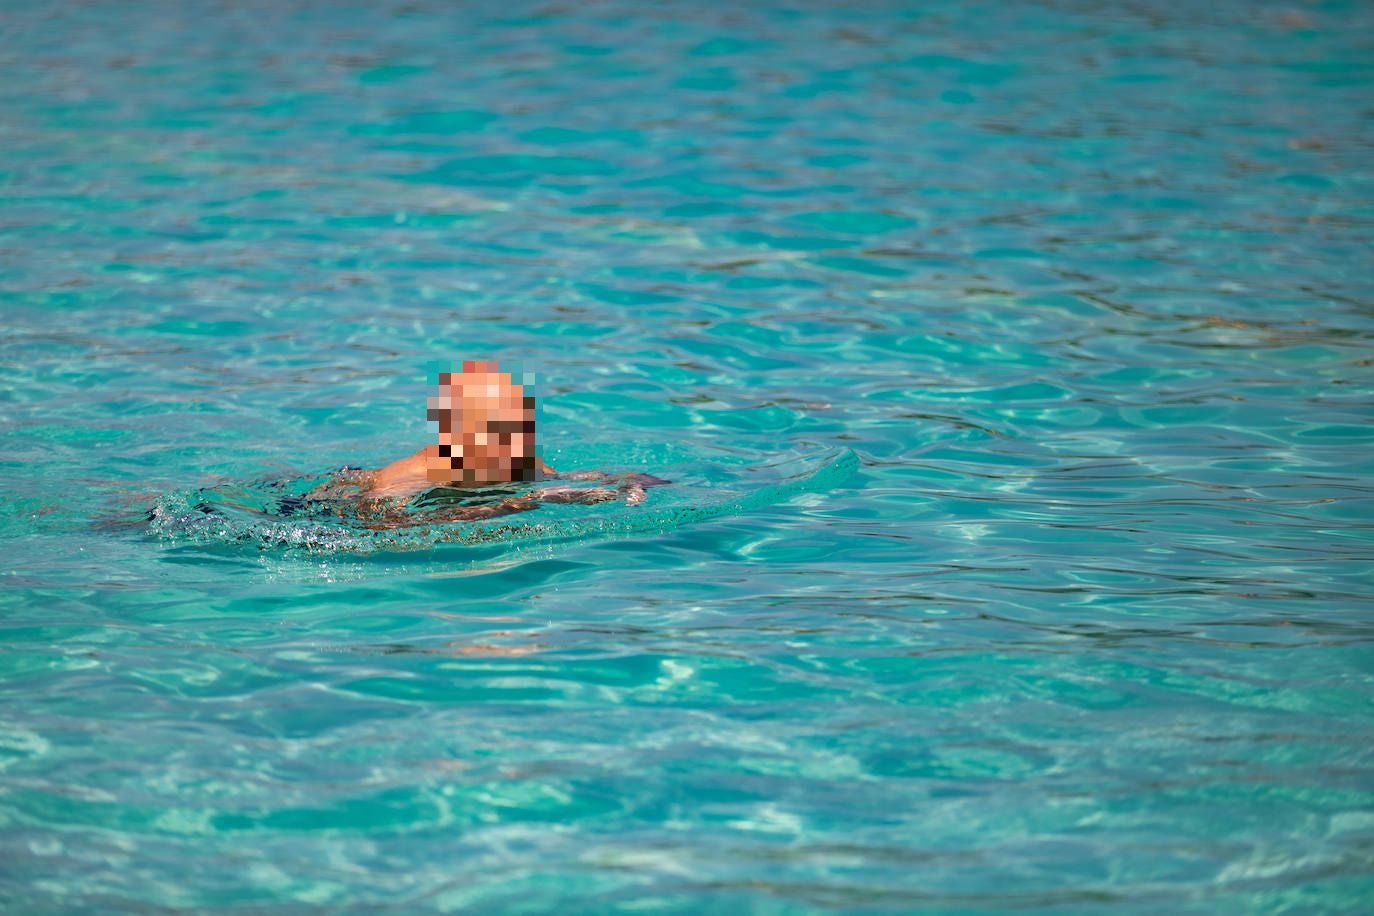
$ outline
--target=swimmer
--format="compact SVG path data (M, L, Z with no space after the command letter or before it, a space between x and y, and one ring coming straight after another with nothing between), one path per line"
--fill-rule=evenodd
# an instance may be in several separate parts
M645 474L609 475L595 470L560 474L535 455L535 399L493 361L465 361L461 372L440 374L438 395L429 399L428 418L438 423L438 441L375 471L347 471L312 491L305 499L356 501L360 517L369 528L387 528L430 522L476 520L535 509L541 503L599 503L622 498L631 506L644 502L645 488L669 482ZM440 491L451 494L464 490L504 497L473 505L451 505L417 515L400 512L413 497ZM561 486L535 488L505 496L497 485L549 479L603 482L611 486L588 488Z

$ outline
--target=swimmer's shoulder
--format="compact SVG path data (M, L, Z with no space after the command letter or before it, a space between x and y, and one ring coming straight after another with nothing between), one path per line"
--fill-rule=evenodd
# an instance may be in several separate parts
M426 472L426 457L430 448L426 447L411 455L391 463L369 474L365 488L369 496L377 498L399 499L408 497L431 488L433 484L428 478Z
M361 468L346 465L330 474L328 479L309 490L302 498L307 501L316 500L335 500L356 498L370 487L373 472Z

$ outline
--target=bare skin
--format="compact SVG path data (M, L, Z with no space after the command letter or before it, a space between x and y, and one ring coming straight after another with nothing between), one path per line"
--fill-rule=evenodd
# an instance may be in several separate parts
M381 529L425 523L480 520L535 509L541 503L599 503L622 498L631 506L645 500L645 487L668 482L646 475L608 475L597 470L560 474L535 455L534 399L494 362L466 362L462 372L441 375L438 395L429 401L429 418L439 424L438 441L374 471L354 472L317 487L306 498L347 501L356 505L358 516L368 528ZM565 486L543 487L487 505L442 507L420 514L406 508L407 501L434 488L465 489L549 478L574 481L604 481L615 486L588 488Z

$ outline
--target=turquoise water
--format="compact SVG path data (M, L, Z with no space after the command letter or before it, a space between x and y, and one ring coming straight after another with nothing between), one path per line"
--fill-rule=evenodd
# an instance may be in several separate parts
M1360 3L1158 3L763 5L737 9L623 4L5 4L0 32L0 462L0 903L9 911L803 911L1358 912L1374 895L1374 426L1370 425L1374 322L1374 11ZM559 469L641 470L674 480L640 505L548 507L501 523L377 535L280 517L265 494L352 465L378 466L430 441L424 406L436 374L464 357L515 360L539 375L544 456Z

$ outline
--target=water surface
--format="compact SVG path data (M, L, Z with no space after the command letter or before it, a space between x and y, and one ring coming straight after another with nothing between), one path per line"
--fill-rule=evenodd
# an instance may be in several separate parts
M668 4L4 4L0 34L0 551L0 902L13 911L426 910L1356 912L1374 895L1371 350L1374 18L1367 4L1150 3L761 5L735 10ZM254 486L401 458L429 440L424 404L436 375L464 357L517 360L540 375L544 456L559 469L643 470L675 480L638 506L544 508L491 537L317 538L296 521L245 515ZM148 525L148 511L220 499L217 528Z

